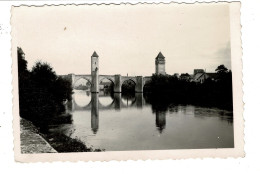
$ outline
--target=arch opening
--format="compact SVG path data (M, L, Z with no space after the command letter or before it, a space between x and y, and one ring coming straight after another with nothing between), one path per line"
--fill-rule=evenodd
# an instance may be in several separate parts
M136 82L133 80L131 79L127 79L123 81L121 88L122 94L132 94L130 93L134 94L135 92Z
M124 80L121 87L122 91L122 103L127 106L130 106L134 104L136 99L135 97L135 93L136 83L134 80L130 79L125 79L127 80Z
M114 88L114 84L113 80L112 80L109 78L105 77L99 80L99 90L101 94L102 96L102 94L105 95L111 95L109 94L113 93Z
M80 78L79 78L76 80L75 81L73 85L73 89L78 90L90 91L91 87L91 81L89 79L82 77Z
M113 104L114 100L112 95L113 95L114 86L114 82L110 79L106 77L105 77L101 79L100 78L99 85L99 102L103 107L107 107Z

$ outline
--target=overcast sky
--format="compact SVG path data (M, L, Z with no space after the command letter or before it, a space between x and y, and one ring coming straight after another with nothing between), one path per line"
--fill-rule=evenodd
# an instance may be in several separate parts
M166 71L168 74L181 73L192 73L194 69L206 69L207 72L213 72L219 64L224 64L229 70L231 65L230 50L229 11L228 4L224 4L218 5L214 3L210 5L206 4L195 5L187 4L179 5L175 4L145 5L122 5L98 6L96 5L88 6L19 7L14 9L13 17L14 25L13 31L16 33L18 44L25 52L29 69L38 59L51 64L57 74L67 74L71 73L80 74L90 74L90 62L92 53L96 51L99 56L100 68L100 74L143 75L150 75L155 72L155 58L160 50L166 58Z

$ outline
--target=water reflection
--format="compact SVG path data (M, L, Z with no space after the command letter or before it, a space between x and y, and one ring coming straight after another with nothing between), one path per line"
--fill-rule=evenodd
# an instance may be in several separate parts
M158 100L155 102L151 102L148 104L142 93L128 94L127 95L120 93L116 93L112 94L103 91L99 93L93 93L82 91L77 91L73 98L73 101L67 103L67 107L70 111L81 110L91 110L91 128L94 134L98 133L99 125L99 110L114 110L119 111L126 108L134 108L141 109L145 106L151 104L153 113L155 113L155 123L156 127L160 134L162 133L166 126L166 113L169 112L170 114L175 113L187 115L194 115L194 117L202 118L209 117L217 117L221 120L227 121L229 123L233 123L233 115L232 111L221 110L214 108L207 108L207 109L200 107L196 107L191 106L191 107L183 105L170 104L169 106L165 105L162 101Z
M161 133L162 133L165 128L166 124L166 112L162 111L156 111L156 126L160 134Z
M122 97L122 103L128 107L129 105L130 107L136 102L136 98L135 95L131 94L124 94Z
M90 93L79 91L75 91L72 101L67 103L67 108L73 116L73 131L71 136L80 138L83 141L99 148L110 150L120 150L163 149L186 148L202 148L233 147L233 112L215 108L208 108L191 105L182 105L174 103L169 104L161 98L154 100L144 97L142 93L137 93L130 95L125 95L121 93L116 93L112 94L103 92L97 93ZM69 126L65 126L58 129L65 131ZM84 97L80 97L76 95L84 95ZM85 100L84 102L78 100Z
M109 95L102 93L97 93L99 94L93 93L89 93L91 94L84 95L84 97L78 97L84 94L81 92L76 91L74 95L73 99L69 104L68 108L72 111L77 110L91 110L92 107L99 108L99 110L112 110L112 109L116 110L120 110L124 108L132 107L141 108L145 105L145 100L142 93L137 93L133 95L123 95L120 93L114 93L113 95L109 94ZM93 107L93 101L95 105Z
M114 100L115 106L113 107L117 110L121 110L121 105L122 107L121 103L122 105L121 98L121 93L114 93Z
M92 93L91 96L91 128L94 134L96 134L98 130L99 126L99 94L97 93Z

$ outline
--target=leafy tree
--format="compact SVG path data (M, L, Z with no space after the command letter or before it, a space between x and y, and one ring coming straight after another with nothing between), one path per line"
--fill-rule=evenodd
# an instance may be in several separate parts
M71 99L72 91L71 83L69 81L57 76L55 72L51 66L47 63L43 63L39 61L33 66L31 71L28 71L27 66L27 62L25 59L25 55L21 48L17 48L18 58L19 94L20 117L21 116L28 119L33 122L40 127L48 125L49 122L55 120L55 115L57 118L58 112L64 111L63 101ZM68 119L63 117L64 121Z
M26 74L27 76L29 72L27 69L27 61L25 59L25 55L23 51L20 47L17 47L18 64L18 72L19 72L18 74L19 78L23 78Z
M20 111L20 115L24 115L24 114L27 110L27 102L26 102L29 97L29 92L28 88L30 88L30 84L29 81L30 75L28 70L27 69L27 62L25 59L25 55L23 51L19 46L17 49L18 67L18 77L19 95Z
M223 64L221 65L220 65L217 67L215 71L220 74L227 73L228 71L228 70Z

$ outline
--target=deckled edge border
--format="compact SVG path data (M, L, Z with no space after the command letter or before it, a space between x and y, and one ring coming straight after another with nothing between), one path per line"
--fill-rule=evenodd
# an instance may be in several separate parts
M73 4L46 5L27 5L11 6L11 18L10 22L11 26L11 46L12 68L12 73L13 117L14 151L16 162L49 162L60 161L64 162L68 161L72 162L85 161L109 161L114 160L118 161L137 160L152 160L175 159L191 159L214 158L236 158L245 156L244 147L244 125L243 112L244 108L243 97L243 83L242 60L242 55L241 24L240 20L241 12L240 13L241 5L240 1L227 2L223 1L215 2L199 2L197 1L193 3L186 3L171 2L165 3L161 2L157 3L152 2L130 3L126 2L120 3L91 3ZM124 151L104 152L68 153L46 154L21 154L20 147L20 130L19 107L18 82L17 61L17 55L16 48L17 42L14 38L16 31L13 26L13 13L15 8L20 7L48 7L55 6L59 7L64 6L71 6L96 5L100 6L109 5L145 5L186 4L190 5L199 4L218 4L221 3L230 3L230 20L236 14L235 20L232 20L230 24L231 48L231 56L233 76L233 85L236 84L240 88L233 88L233 93L239 93L239 96L233 96L233 102L236 102L236 107L240 107L234 111L234 122L234 138L235 148L215 149L197 149L175 150L166 150L144 151ZM231 27L235 28L239 27L239 30L234 28L233 34L231 31ZM233 59L237 59L234 64ZM235 129L238 125L239 130ZM176 152L180 153L176 156ZM237 104L237 98L239 99ZM239 144L239 147L235 146ZM137 155L133 155L134 152Z

